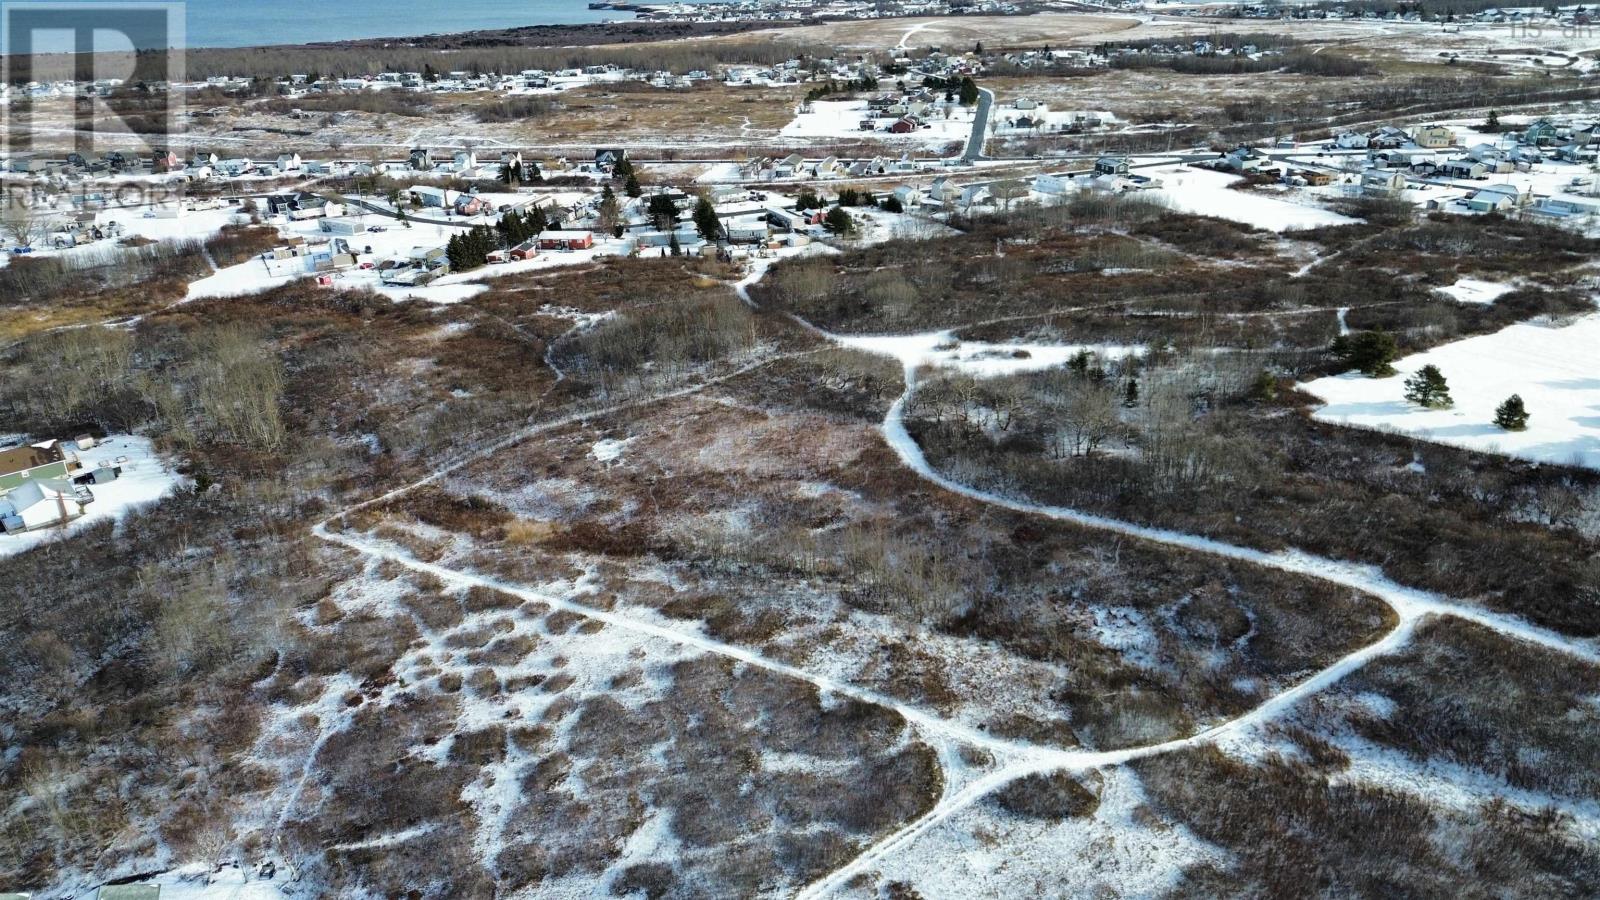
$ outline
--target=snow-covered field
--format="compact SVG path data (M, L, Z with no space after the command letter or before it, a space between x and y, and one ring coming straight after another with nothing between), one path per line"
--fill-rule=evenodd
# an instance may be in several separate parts
M1397 361L1398 375L1376 380L1354 373L1322 378L1304 385L1304 389L1328 403L1315 414L1320 420L1363 427L1395 430L1428 440L1481 451L1501 453L1537 461L1600 467L1600 313L1563 325L1535 322L1519 323L1495 333L1454 342ZM1447 379L1455 407L1430 411L1404 401L1404 378L1429 363L1437 366ZM1524 432L1507 432L1493 425L1494 408L1514 392L1522 397L1531 416Z
M62 527L33 531L15 535L0 535L0 557L10 556L105 520L120 520L130 511L156 501L187 480L170 469L154 450L149 440L141 437L120 435L110 437L93 449L76 452L85 470L92 470L102 463L121 466L122 476L111 482L91 486L95 500L86 507L84 515Z
M368 288L396 299L416 299L437 303L458 303L486 290L485 279L536 270L589 263L598 255L621 253L623 247L619 241L600 240L592 250L542 253L532 260L510 262L445 276L426 286L410 287L381 284L377 269L349 269L334 273L334 287L345 289ZM413 222L410 228L375 215L368 218L374 224L387 221L386 231L363 233L346 237L360 262L377 264L383 260L407 254L415 247L439 247L464 229L442 225ZM272 275L260 259L252 259L218 271L189 285L188 300L247 295L313 275ZM315 220L289 225L289 231L309 238L325 238Z
M1240 180L1238 176L1180 166L1170 169L1160 168L1140 171L1162 180L1163 187L1153 193L1178 211L1222 218L1277 232L1350 224L1358 221L1329 210L1255 192L1234 190L1228 186Z
M1494 282L1471 278L1461 278L1452 285L1437 289L1458 302L1491 305L1495 299L1517 288L1514 284Z
M886 131L862 131L860 121L869 116L867 101L847 101L814 101L809 111L797 113L796 117L778 133L781 137L802 138L868 139L911 143L927 146L941 146L953 141L965 141L972 131L973 111L968 108L956 108L948 120L938 113L923 120L927 127L905 134L893 134Z
M1103 345L999 344L957 341L949 332L929 332L920 334L885 336L833 336L841 345L860 351L894 357L910 372L925 367L954 369L979 377L989 378L1047 369L1063 365L1078 352L1087 350L1107 359L1140 353L1143 348Z

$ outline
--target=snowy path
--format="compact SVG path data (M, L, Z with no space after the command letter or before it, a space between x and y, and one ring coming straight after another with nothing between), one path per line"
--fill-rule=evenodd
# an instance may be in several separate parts
M1406 647L1423 616L1452 616L1470 621L1514 639L1526 641L1600 665L1600 648L1505 615L1486 611L1434 594L1397 584L1376 568L1336 561L1294 551L1270 553L1174 531L1143 526L1068 508L1025 502L958 483L935 470L904 426L903 407L915 388L914 366L906 367L906 390L890 409L883 426L885 438L907 466L927 480L951 492L995 506L1293 573L1312 577L1377 596L1392 608L1398 623L1380 640L1347 654L1305 680L1278 693L1249 712L1185 738L1113 751L1064 751L1014 763L941 800L933 810L868 849L863 854L802 891L796 898L822 898L969 806L1016 779L1054 771L1080 772L1198 747L1271 721L1306 697L1330 687L1371 660Z
M1334 684L1372 660L1407 646L1424 616L1453 616L1479 624L1507 637L1529 642L1600 665L1600 648L1517 619L1394 582L1375 567L1327 559L1296 551L1268 552L1061 507L1023 501L958 483L935 470L904 426L904 406L916 388L915 367L907 365L905 391L891 407L882 426L886 441L910 470L947 491L997 507L1314 578L1373 595L1392 608L1397 622L1380 640L1344 655L1304 680L1275 694L1248 712L1184 738L1116 750L1066 750L998 738L879 693L764 657L750 649L709 638L702 633L620 612L595 608L566 596L422 561L405 550L363 536L331 531L329 523L352 512L384 503L441 479L480 458L522 442L533 435L664 400L690 395L775 361L818 351L801 351L753 362L729 374L661 395L583 412L522 428L407 485L345 509L313 527L314 536L360 553L434 575L453 587L483 587L566 611L621 629L687 646L815 685L821 691L893 708L926 737L936 738L946 773L947 791L932 810L868 848L862 854L797 893L798 898L824 898L882 860L1017 778L1052 772L1082 772L1200 746L1254 728L1277 717L1303 699ZM950 741L987 749L995 755L997 767L959 788L951 784ZM744 301L754 306L747 288L764 276L771 261L762 260L733 288ZM797 322L841 345L852 343L796 318Z

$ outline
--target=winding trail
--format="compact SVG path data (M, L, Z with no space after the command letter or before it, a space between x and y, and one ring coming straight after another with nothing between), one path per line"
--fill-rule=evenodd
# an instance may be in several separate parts
M1070 508L1034 503L962 484L935 470L904 425L904 407L917 388L916 365L905 360L905 390L890 408L881 426L886 441L908 468L945 491L996 507L1321 580L1377 597L1393 611L1396 623L1378 640L1344 655L1302 681L1275 694L1250 711L1183 738L1116 750L1069 750L1000 738L877 692L766 657L750 649L716 640L698 631L583 604L567 593L555 593L422 561L406 550L363 535L336 530L329 525L351 513L387 502L439 480L477 460L545 432L654 403L690 395L783 359L823 352L815 349L770 356L720 376L669 392L578 412L558 419L524 426L410 483L330 515L311 529L320 540L440 578L447 586L489 588L636 633L690 647L812 684L824 692L892 708L925 737L937 739L946 774L945 795L925 814L873 844L855 858L797 892L799 898L823 898L982 799L1020 777L1053 772L1083 772L1201 746L1271 721L1308 696L1329 687L1374 659L1406 647L1425 616L1452 616L1484 626L1498 633L1600 665L1600 648L1518 619L1394 582L1376 567L1338 561L1296 551L1268 552L1176 531L1145 526ZM984 748L995 756L995 767L960 788L950 784L949 742ZM754 307L748 288L766 274L770 261L762 260L733 288L743 301ZM851 347L852 342L791 315L797 322L834 344ZM280 822L293 810L293 799L280 813Z

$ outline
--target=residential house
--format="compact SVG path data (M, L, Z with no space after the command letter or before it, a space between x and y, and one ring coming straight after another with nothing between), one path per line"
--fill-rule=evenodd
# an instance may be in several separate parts
M1369 145L1369 139L1367 135L1359 132L1347 131L1337 135L1332 142L1334 147L1340 149L1366 149Z
M1390 196L1397 195L1405 189L1406 181L1405 176L1401 171L1393 169L1368 169L1362 173L1359 187L1362 194L1373 196Z
M1251 147L1241 146L1221 156L1213 166L1219 170L1246 173L1259 171L1267 162L1269 158L1262 151Z
M413 203L423 206L443 209L453 205L460 192L428 185L414 185L406 190Z
M67 456L58 441L51 441L0 450L0 491L8 490L31 480L68 477L75 461Z
M540 249L549 250L589 249L594 245L594 239L593 232L585 230L548 230L540 233L537 238Z
M785 157L777 163L774 169L776 177L792 177L799 174L805 162L804 157L796 152Z
M1392 126L1383 126L1373 132L1369 133L1367 147L1371 149L1395 149L1412 144L1412 139L1407 133L1400 129Z
M609 170L619 163L628 158L626 148L613 148L598 148L594 154L594 164L602 169Z
M432 155L426 148L414 148L409 152L408 163L411 169L419 171L430 171L433 167Z
M40 478L27 481L0 496L0 529L7 533L26 531L64 524L82 516L85 505L94 499L88 489L76 487L66 479Z
M1561 160L1574 163L1591 163L1600 158L1600 150L1585 141L1574 141L1556 148L1556 157Z
M491 203L470 194L458 194L455 198L452 206L456 214L466 216L474 216L491 212L493 208Z
M1478 212L1503 212L1526 206L1531 202L1531 195L1524 189L1515 184L1503 183L1488 185L1471 193L1463 203L1468 209Z
M1437 166L1435 174L1441 177L1456 179L1480 179L1487 176L1487 168L1483 163L1472 159L1464 158L1444 161Z
M1062 175L1041 174L1034 179L1033 190L1039 193L1056 196L1063 196L1075 191L1076 187L1071 177Z
M912 185L901 185L891 190L891 195L901 203L902 207L908 209L920 205L922 195L920 190Z
M962 187L947 176L940 176L933 179L928 190L928 198L934 202L947 205L951 203L958 197Z
M1521 141L1525 144L1533 146L1541 146L1555 142L1558 136L1558 126L1547 119L1539 119L1527 127L1521 135Z
M1417 127L1412 133L1412 140L1416 145L1425 149L1440 149L1453 146L1455 142L1455 134L1450 128L1437 124L1430 124Z
M963 209L968 209L974 206L992 204L994 199L987 185L970 185L962 188L956 198L956 206Z
M277 157L275 165L278 170L285 173L302 170L302 160L300 154L292 152L293 153L281 154Z
M1528 214L1557 219L1567 219L1575 217L1592 217L1600 215L1600 197L1585 196L1563 193L1559 193L1542 199L1527 209Z
M1122 157L1102 156L1096 160L1093 172L1097 175L1127 175L1131 171L1128 160Z

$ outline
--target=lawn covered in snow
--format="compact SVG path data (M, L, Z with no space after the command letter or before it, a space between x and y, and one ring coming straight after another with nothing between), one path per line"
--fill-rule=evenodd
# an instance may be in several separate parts
M1501 453L1536 461L1600 468L1600 314L1593 314L1566 325L1532 322L1517 324L1495 333L1461 340L1397 361L1398 375L1378 380L1352 373L1318 379L1303 386L1305 390L1327 402L1314 416L1327 422L1398 431L1420 438L1475 450ZM1444 410L1423 409L1404 401L1404 379L1424 364L1436 365L1447 379L1455 406ZM1509 433L1492 424L1495 407L1513 393L1521 395L1531 416L1527 430Z
M86 506L84 515L62 527L37 530L15 535L0 535L0 557L14 555L46 542L106 520L119 520L132 510L156 502L187 479L171 470L155 451L147 438L126 435L110 436L93 449L76 451L84 471L97 469L102 463L121 466L121 476L112 482L89 486L95 500Z
M810 104L810 111L798 112L793 120L779 131L780 137L811 138L863 139L916 143L937 148L953 141L965 141L971 133L973 116L972 108L957 108L948 120L940 113L929 116L924 122L928 126L905 134L894 134L884 130L862 131L860 122L871 115L866 100L816 101Z
M486 266L466 272L449 274L428 285L415 287L381 284L379 272L375 269L346 269L333 273L335 289L371 289L397 300L417 299L435 303L458 303L486 290L485 280L529 271L588 263L598 255L621 253L624 248L622 242L602 237L591 250L543 252L533 259ZM356 253L358 262L376 265L384 260L407 255L414 247L442 247L453 236L466 232L464 228L413 221L410 227L374 214L367 221L385 228L383 232L367 232L344 237ZM188 285L187 300L241 296L265 290L314 274L272 275L261 260L255 258L220 270ZM332 237L320 231L319 220L312 219L283 226L289 231L312 240Z
M1176 167L1172 169L1159 168L1140 171L1162 181L1164 187L1152 193L1177 211L1226 219L1277 232L1350 224L1357 220L1326 209L1252 191L1233 190L1229 186L1241 180L1239 176L1199 169Z

